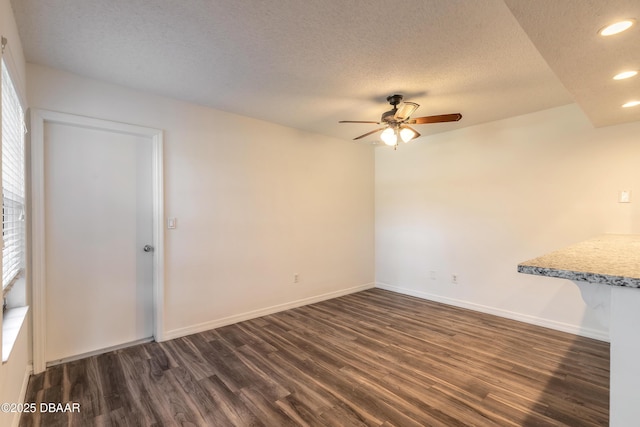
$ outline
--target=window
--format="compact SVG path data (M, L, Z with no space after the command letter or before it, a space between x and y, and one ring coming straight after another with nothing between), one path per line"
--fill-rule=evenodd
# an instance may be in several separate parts
M15 280L20 277L24 269L25 237L25 190L24 167L24 112L15 87L12 81L7 65L3 58L1 71L2 115L2 238L3 248L2 279L3 295L9 290Z
M3 297L1 354L3 363L7 362L24 324L28 310L26 303L25 253L25 139L24 108L13 76L18 76L7 41L4 37L0 37L2 51L0 79L1 117L2 186L2 283Z

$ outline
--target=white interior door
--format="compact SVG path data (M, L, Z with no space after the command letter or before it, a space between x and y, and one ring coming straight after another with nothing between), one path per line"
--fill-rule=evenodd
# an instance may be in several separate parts
M153 245L153 142L151 137L67 123L43 122L45 271L45 361L49 363L123 345L152 337L154 324L153 297L153 251L143 251L144 245Z

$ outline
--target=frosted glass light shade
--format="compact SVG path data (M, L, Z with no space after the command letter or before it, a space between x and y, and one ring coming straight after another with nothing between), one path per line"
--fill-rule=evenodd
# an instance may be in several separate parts
M387 128L382 132L381 137L382 141L387 145L391 146L395 146L397 143L397 136L393 128Z
M416 136L416 133L412 130L408 128L402 128L400 131L400 137L405 144Z

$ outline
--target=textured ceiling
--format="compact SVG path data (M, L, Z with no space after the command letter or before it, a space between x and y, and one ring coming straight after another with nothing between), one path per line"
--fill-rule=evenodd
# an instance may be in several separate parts
M640 76L627 80L615 81L611 78L616 74L626 70L640 70L640 25L636 25L627 31L613 36L603 37L598 34L599 30L610 23L627 18L640 19L640 0L504 0L514 15L551 68L595 126L604 126L640 120L640 107L630 108L619 108L622 104L633 99L640 100Z
M396 92L421 105L414 116L462 112L461 122L416 126L423 135L527 113L577 101L597 125L607 124L610 116L618 120L619 109L590 105L599 103L591 92L601 64L593 57L577 78L566 52L553 48L558 36L567 36L552 13L560 8L566 15L574 14L591 27L586 30L591 37L602 24L604 3L615 5L616 1L562 0L404 0L398 8L383 0L263 0L200 0L178 1L138 0L12 0L27 60L110 82L296 128L345 139L370 131L375 125L336 123L340 120L377 120L388 107L385 97ZM591 54L599 41L572 36L571 54L585 46ZM364 141L378 140L374 135Z

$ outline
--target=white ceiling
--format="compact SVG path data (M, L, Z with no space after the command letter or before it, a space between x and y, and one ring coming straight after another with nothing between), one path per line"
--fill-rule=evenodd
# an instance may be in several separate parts
M377 120L389 107L384 98L393 93L405 94L405 99L422 104L413 117L460 112L464 116L461 122L415 126L425 135L577 102L596 126L640 120L640 107L623 112L619 107L631 94L640 99L640 77L616 86L609 79L622 66L640 67L640 26L605 42L595 32L615 17L640 17L639 0L405 0L396 4L380 0L191 0L187 1L131 0L12 0L27 60L110 82L296 128L345 139L373 130L376 125L338 124L338 120ZM377 141L375 134L364 141Z

